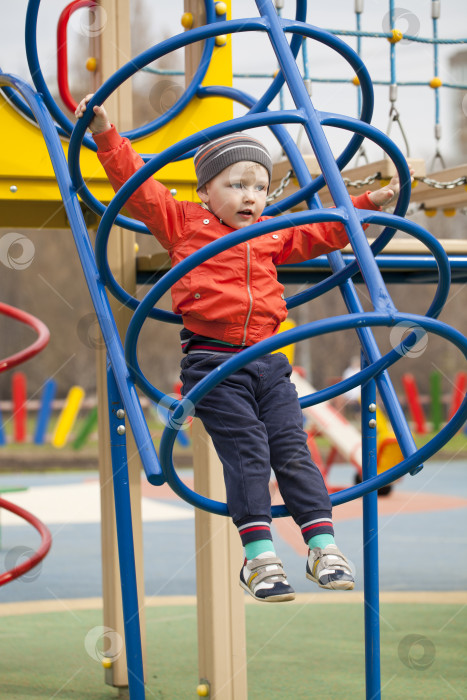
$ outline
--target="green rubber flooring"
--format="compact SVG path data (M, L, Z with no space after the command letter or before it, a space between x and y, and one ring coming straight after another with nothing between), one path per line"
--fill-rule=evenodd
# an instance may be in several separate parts
M364 677L363 604L359 603L295 604L288 605L247 605L248 671L249 700L299 700L307 698L358 700L365 698ZM2 700L106 700L126 695L104 684L104 671L97 656L95 639L103 620L99 610L67 610L62 612L4 616L0 624L0 696ZM465 659L467 648L467 605L458 604L383 603L381 609L382 697L388 700L446 700L467 698L467 677ZM194 606L167 606L146 608L147 632L147 700L183 700L196 697L197 673L196 611Z

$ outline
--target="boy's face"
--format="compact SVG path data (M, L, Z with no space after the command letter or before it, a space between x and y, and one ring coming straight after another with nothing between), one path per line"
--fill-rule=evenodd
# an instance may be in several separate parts
M226 168L197 191L200 198L209 208L212 212L228 226L235 229L239 229L254 223L259 219L265 207L269 181L268 171L260 164L248 161L241 161Z

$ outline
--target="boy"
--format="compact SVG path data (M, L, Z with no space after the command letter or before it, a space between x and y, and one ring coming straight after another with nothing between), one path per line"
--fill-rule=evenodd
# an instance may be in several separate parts
M355 587L351 566L335 544L330 500L320 473L309 456L296 389L290 381L292 369L283 353L267 354L228 377L199 402L195 410L210 435L223 465L229 512L239 532L246 553L240 575L240 585L258 601L273 602L292 600L295 594L275 552L271 534L269 481L272 467L285 503L309 548L305 576L323 588L347 590ZM182 315L184 327L181 333L183 394L228 357L276 333L287 314L282 288L277 279L276 265L303 261L344 247L349 242L344 227L336 222L290 228L266 234L218 254L183 277L172 288L173 311ZM241 132L211 141L197 150L194 160L200 204L176 201L165 187L150 177L135 193L126 205L132 216L143 221L169 253L173 265L220 236L260 221L270 184L273 163L267 150L259 141ZM116 191L144 163L127 140L122 138L109 121L104 107L96 107L90 127L98 147L98 157ZM352 199L357 208L376 209L392 201L400 185L395 177L387 187ZM92 95L86 96L77 107L76 116L81 118Z

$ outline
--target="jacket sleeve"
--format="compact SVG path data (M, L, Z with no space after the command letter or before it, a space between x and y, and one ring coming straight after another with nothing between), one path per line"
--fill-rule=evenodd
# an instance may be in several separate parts
M125 205L131 216L143 222L158 240L164 248L169 249L181 234L183 229L185 216L185 203L176 201L167 189L151 176L136 191L130 198ZM92 135L98 147L97 156L105 170L113 189L117 192L122 186L144 163L139 154L134 151L128 139L121 136L113 125L108 131Z
M335 222L327 222L323 223L315 223L283 230L285 235L284 244L281 250L274 258L274 264L279 265L286 263L298 263L344 248L349 242L347 232L342 224ZM356 197L351 197L354 206L361 209L380 210L374 205L369 198L370 191Z

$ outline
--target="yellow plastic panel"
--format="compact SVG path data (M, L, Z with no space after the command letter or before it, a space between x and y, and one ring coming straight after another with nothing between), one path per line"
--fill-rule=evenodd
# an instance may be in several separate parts
M0 95L0 226L45 226L50 219L50 227L66 225L66 221L61 203L61 198L47 150L40 130L21 115ZM181 114L157 133L133 143L140 153L156 153L184 138L209 126L233 119L233 106L231 101L224 98L213 97L202 100L194 99ZM192 160L170 164L157 173L157 178L168 187L177 189L177 199L196 199L195 176ZM113 191L95 154L84 148L81 157L81 165L84 178L89 184L92 192L100 201L107 203L113 197ZM203 85L232 85L231 37L227 37L227 45L214 48L212 59ZM62 139L65 155L68 151L68 142ZM230 17L230 1L228 7Z

